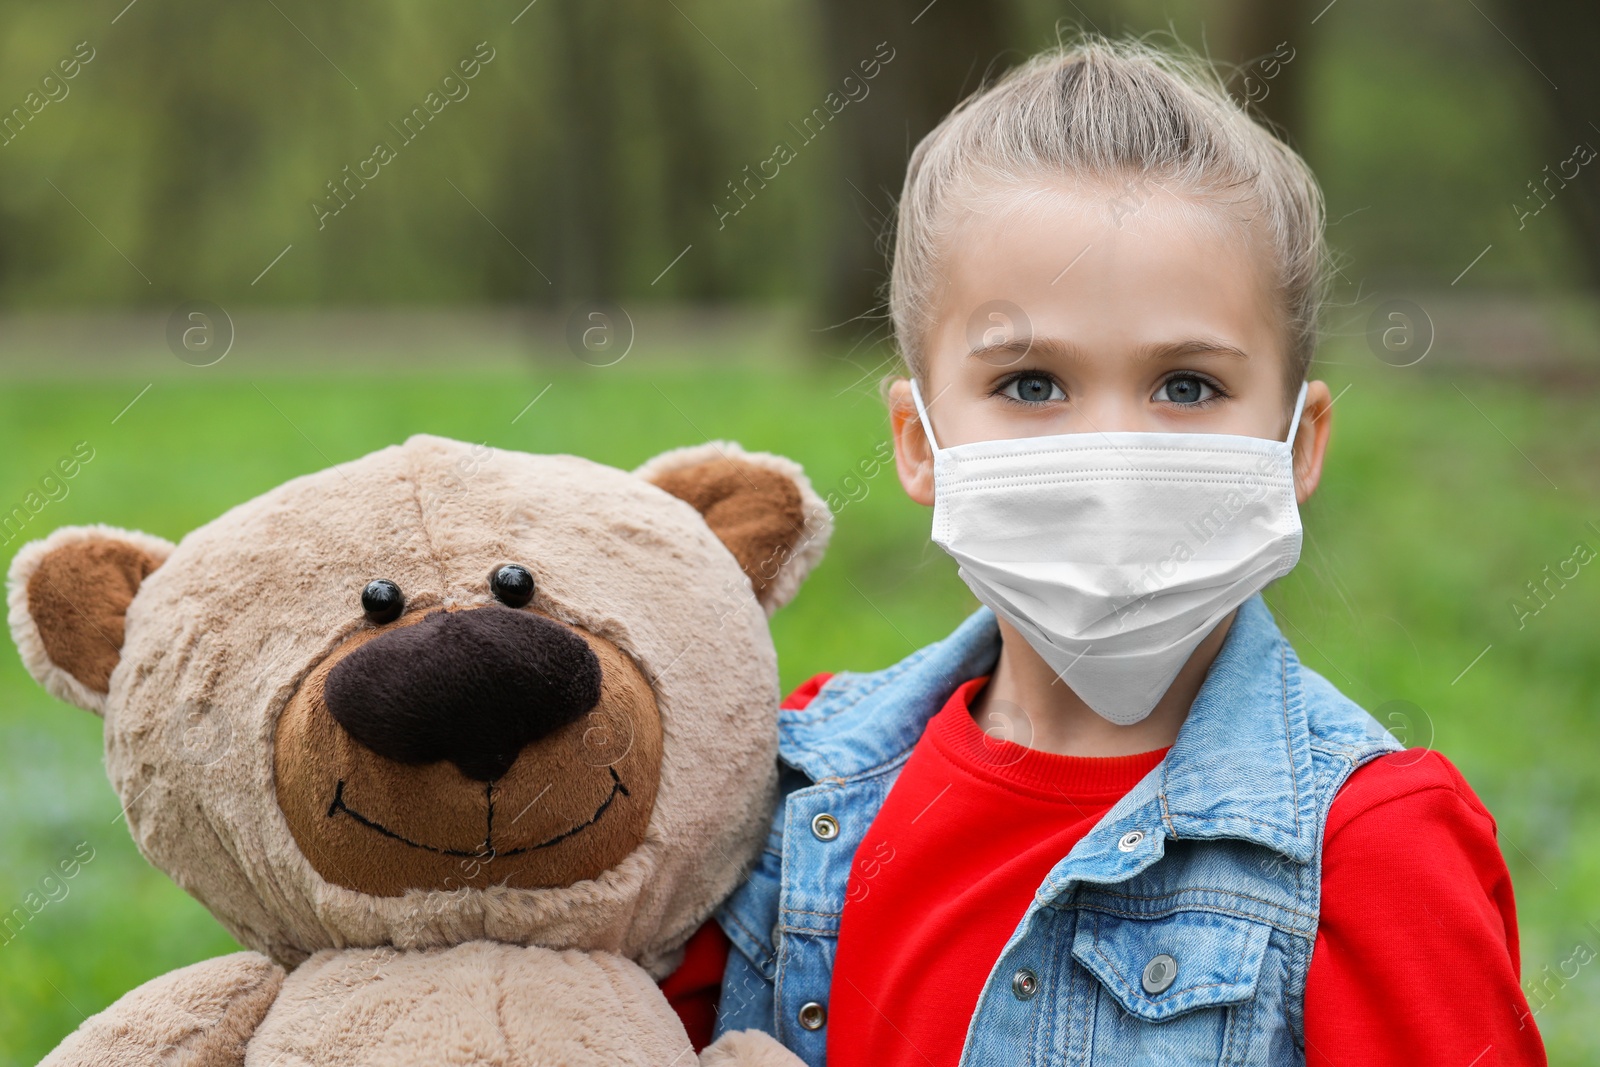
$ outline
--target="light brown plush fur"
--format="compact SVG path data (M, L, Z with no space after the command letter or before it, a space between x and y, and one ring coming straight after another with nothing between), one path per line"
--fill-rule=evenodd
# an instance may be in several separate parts
M256 952L242 952L197 963L152 980L119 1000L108 1010L89 1019L44 1060L39 1067L73 1067L90 1064L126 1067L203 1067L244 1063L246 1046L278 997L285 971Z
M793 594L826 542L830 516L793 463L721 443L666 454L633 475L574 457L509 454L425 436L283 485L187 535L178 546L104 527L63 531L19 553L10 576L11 627L30 672L54 693L105 715L105 762L141 851L210 909L240 941L266 957L230 957L173 973L123 998L58 1049L58 1063L144 1063L131 1048L189 1039L207 1065L240 1062L229 1049L248 1039L249 1062L281 1063L671 1063L688 1045L654 983L677 965L684 942L739 880L761 844L775 791L777 669L765 617ZM486 575L507 561L528 567L537 582L535 609L626 661L647 690L659 735L658 783L640 841L606 869L560 886L544 878L368 885L311 859L285 813L292 782L275 767L287 710L327 659L369 628L358 601L364 583L383 576L405 590L407 611L469 610L491 602ZM139 556L156 562L127 604L120 655L104 682L56 632L71 614L31 599L35 579L71 559ZM775 1042L748 1034L707 1051L708 1062L796 1064ZM93 618L104 610L91 591L67 592L65 603ZM275 966L290 971L281 991L266 995ZM250 1006L265 998L272 1005L256 1027ZM338 1056L303 1043L320 1032ZM362 978L376 958L382 974Z

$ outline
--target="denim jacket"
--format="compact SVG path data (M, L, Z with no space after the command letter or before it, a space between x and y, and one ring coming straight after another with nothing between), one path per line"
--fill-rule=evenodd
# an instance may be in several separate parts
M1258 594L1242 605L1170 751L1049 872L988 975L967 1031L962 1067L1062 1064L1271 1065L1304 1063L1303 998L1318 918L1323 827L1334 794L1356 766L1402 745L1372 717L1299 661ZM830 980L853 855L928 722L961 682L993 670L1000 640L993 612L981 607L948 637L879 672L836 674L803 709L780 712L780 799L765 848L749 878L716 914L733 945L723 983L716 1033L753 1027L772 1034L812 1067L824 1064Z

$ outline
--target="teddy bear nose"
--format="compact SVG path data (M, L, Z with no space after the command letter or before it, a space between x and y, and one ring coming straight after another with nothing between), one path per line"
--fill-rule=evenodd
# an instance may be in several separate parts
M324 699L333 718L358 741L380 755L403 763L420 764L449 760L473 780L490 781L504 775L525 746L580 718L600 701L601 667L589 645L573 631L541 615L496 605L467 610L435 612L419 622L393 630L362 645L334 666L325 680Z

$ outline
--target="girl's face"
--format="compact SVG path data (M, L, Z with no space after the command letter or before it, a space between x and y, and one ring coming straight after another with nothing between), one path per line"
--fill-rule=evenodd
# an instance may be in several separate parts
M1288 335L1261 256L1237 233L1195 218L1193 209L1152 185L1129 190L1044 189L995 213L969 216L954 235L943 261L944 281L925 348L924 400L940 447L975 441L1080 432L1135 431L1224 433L1284 439L1290 422ZM913 407L907 380L891 385L891 410L901 482L914 500L932 504L932 453ZM1312 382L1296 443L1297 490L1302 503L1315 487L1327 438L1329 394L1324 382Z

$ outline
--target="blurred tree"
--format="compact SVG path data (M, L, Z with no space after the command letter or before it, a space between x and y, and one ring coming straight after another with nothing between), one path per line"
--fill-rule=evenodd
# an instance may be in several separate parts
M552 137L520 136L509 145L502 198L514 233L524 233L550 257L551 286L515 257L500 256L501 274L491 283L497 292L518 292L537 301L615 299L638 290L638 260L654 253L663 267L682 248L707 238L723 169L731 169L730 132L718 123L728 112L705 77L707 64L694 60L705 44L689 19L671 5L645 0L552 4L551 77L546 92L532 96L526 122L553 127ZM699 255L674 265L670 294L685 299L711 300L728 280L717 276L713 257ZM543 196L517 186L531 183Z
M1310 31L1313 13L1303 0L1229 0L1220 6L1207 37L1214 57L1228 70L1228 85L1234 97L1246 103L1295 148L1303 150L1306 118L1306 56L1313 46L1314 36Z
M618 79L621 51L614 39L628 23L616 18L615 3L553 4L549 15L559 47L555 50L560 73L553 83L557 88L549 118L559 130L559 165L554 169L556 197L551 202L526 204L523 211L534 211L557 232L550 244L557 255L551 269L566 297L616 297L622 279L619 257L626 249L619 223L626 208L622 187L621 128L625 118L619 100L625 85Z
M894 65L875 90L883 97L846 124L847 149L840 156L837 200L850 208L836 211L825 304L829 324L850 323L849 338L886 330L886 271L896 202L911 149L956 103L1051 41L1037 41L1029 30L1046 23L1054 40L1078 30L1116 36L1148 28L1160 15L1138 10L1139 5L1100 0L1060 3L1055 0L984 0L955 4L908 0L864 4L850 0L823 0L825 53L833 70L845 71L885 39L897 49ZM1190 13L1213 56L1222 66L1234 96L1298 144L1305 123L1305 51L1311 46L1310 11L1304 0L1209 0Z
M1577 144L1588 144L1591 155L1600 142L1600 65L1595 62L1595 46L1600 40L1600 7L1592 0L1503 0L1499 8L1508 15L1520 49L1535 67L1539 76L1528 79L1533 88L1543 94L1550 112L1541 134L1548 151L1548 170L1535 180L1544 181L1546 174L1556 173L1559 163L1570 158ZM1562 181L1559 174L1547 195L1553 195L1567 219L1578 231L1575 245L1588 270L1587 286L1600 288L1600 179L1591 163L1572 180Z
M835 205L823 309L828 324L843 324L844 339L854 341L866 333L886 334L886 262L894 212L911 149L948 111L1006 64L1023 58L1022 53L1004 54L1011 40L1012 5L1005 0L967 0L940 3L927 0L823 0L825 61L830 78L841 79L885 41L895 50L893 60L873 83L873 99L843 121L844 145L838 152L838 175L826 192Z

